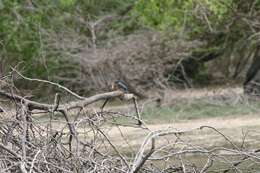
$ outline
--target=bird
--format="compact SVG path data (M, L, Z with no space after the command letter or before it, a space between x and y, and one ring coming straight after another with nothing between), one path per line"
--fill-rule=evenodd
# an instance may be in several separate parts
M0 105L0 112L4 112L4 110Z
M117 80L112 83L112 87L111 87L113 91L119 90L125 93L129 93L129 89L126 83L120 80Z
M122 93L127 94L131 93L138 97L139 98L143 99L147 97L142 93L138 92L136 87L135 86L134 87L132 83L127 81L128 82L126 82L122 80L116 80L112 83L111 87L112 91L117 91L115 90L119 91L117 90L124 92Z
M128 85L124 82L121 80L116 80L112 83L111 87L112 91L121 91L125 94L123 95L131 95L131 99L132 99L135 105L136 113L138 115L136 115L138 119L138 125L142 125L142 121L140 119L140 114L138 108L137 101L137 97L135 97L133 93L132 95L129 90L130 89ZM110 99L111 98L107 98L101 107L101 111L102 113L105 106ZM119 96L120 100L122 100L126 98L120 97Z
M111 90L114 91L121 91L125 94L128 94L129 92L129 90L127 84L121 80L115 80L111 85ZM101 105L101 110L102 112L105 106L108 102L110 99L111 98L107 98L104 102L102 106ZM121 100L123 99L121 98L120 98Z

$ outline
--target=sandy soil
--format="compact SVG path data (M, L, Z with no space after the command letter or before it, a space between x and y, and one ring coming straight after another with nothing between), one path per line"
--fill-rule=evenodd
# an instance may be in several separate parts
M200 126L209 126L213 127L217 129L231 139L234 143L242 143L244 134L247 134L246 141L245 139L246 144L254 146L259 145L260 147L260 117L257 115L246 115L237 117L216 118L212 118L192 120L187 120L179 121L174 123L166 124L158 124L146 125L152 131L162 130L175 129L179 131L188 131L192 129L199 129L186 133L182 134L183 138L197 145L205 146L209 147L219 145L225 145L226 143L223 137L211 129L207 129L199 130ZM116 145L120 147L126 148L130 145L135 148L140 146L144 140L145 136L149 134L148 130L141 129L129 127L120 127L120 131L118 127L113 127L109 129L108 134L112 142ZM161 142L159 139L159 143L163 143L163 139Z
M174 129L181 131L186 131L192 129L197 129L202 126L209 126L213 127L217 129L222 133L228 136L233 142L238 143L242 143L244 134L246 134L245 142L249 145L260 145L260 119L259 115L231 115L226 117L212 118L207 118L192 120L183 120L173 121L173 123L151 124L146 126L150 129L148 130L130 127L111 127L108 132L110 138L114 144L120 147L129 147L129 145L136 147L139 147L142 143L146 136L151 131ZM236 87L231 88L223 88L201 89L194 89L169 91L165 91L165 98L167 102L174 99L185 99L210 97L224 95L232 95L237 96L242 94L243 92L242 88ZM195 130L191 132L183 134L184 138L188 139L190 141L195 144L201 145L214 146L217 144L221 145L225 145L226 141L221 136L211 129L205 129L201 130ZM121 107L115 107L118 109ZM109 109L114 109L110 107Z
M192 129L196 129L202 126L211 126L217 129L222 133L229 137L233 141L236 143L242 143L244 133L247 134L246 140L245 140L248 145L256 146L256 145L260 146L260 119L259 115L230 115L232 116L217 118L207 118L192 120L181 120L176 121L172 120L173 123L153 124L147 124L148 130L137 128L120 126L120 127L112 126L114 127L104 127L112 143L117 146L123 148L129 148L129 147L137 149L143 142L146 136L152 131L174 129L181 131L186 131ZM219 95L223 95L232 93L238 95L242 93L242 88L215 88L213 89L195 89L176 91L166 91L166 97L165 99L169 99L167 97L171 97L170 99L179 98L186 99L194 98L209 97ZM218 134L211 129L205 129L201 130L195 130L191 132L183 134L182 135L183 138L197 145L206 145L207 147L219 145L225 145L226 141ZM110 107L105 108L108 110L127 109L131 108L131 105L121 105L123 106ZM65 122L63 123L56 124L57 129L63 128L66 124ZM163 143L168 142L168 138L167 140L160 140L156 143ZM9 117L10 113L0 116ZM83 132L83 129L77 129ZM94 110L98 108L93 107Z

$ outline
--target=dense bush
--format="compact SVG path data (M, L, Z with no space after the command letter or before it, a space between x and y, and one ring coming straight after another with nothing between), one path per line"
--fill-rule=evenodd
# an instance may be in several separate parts
M63 0L55 1L50 0L42 1L24 1L14 0L16 1L2 0L0 6L0 39L1 43L0 48L1 58L5 63L15 65L22 62L24 67L24 73L30 76L46 77L46 74L51 75L57 72L56 69L64 63L64 54L58 45L52 44L52 39L56 36L56 42L59 42L60 37L85 37L86 41L90 33L83 24L79 22L81 18L87 21L89 20L93 20L100 15L106 15L122 8L128 3L125 2L112 0L94 1L87 1ZM7 65L2 71L6 71L10 70ZM60 33L66 34L64 36Z
M77 80L87 76L84 63L89 65L97 59L103 58L98 56L103 53L95 53L112 45L119 40L127 40L128 35L135 35L141 31L147 31L158 32L168 40L184 40L189 41L198 40L206 44L190 49L191 53L190 60L186 60L182 65L187 66L188 77L198 81L199 82L208 80L213 72L210 63L205 66L205 62L215 59L213 67L217 67L223 76L230 78L239 78L250 60L250 54L255 52L255 48L258 38L258 18L260 1L230 0L221 1L217 0L139 0L141 1L129 0L124 1L120 0L59 0L55 1L51 0L42 1L38 0L33 1L29 0L24 1L16 0L11 1L7 0L1 0L0 5L0 58L1 67L0 72L6 72L10 71L10 65L14 66L19 64L18 68L26 75L30 77L47 78L51 80L66 83L67 79L76 86L82 88L82 81ZM165 70L170 73L164 76L176 75L183 79L183 76L175 73L174 70ZM168 77L169 82L177 82L172 77ZM195 67L191 64L197 64ZM189 68L196 67L196 69Z
M215 54L223 58L220 63L228 64L226 66L220 65L221 69L226 77L237 77L244 68L242 64L249 64L244 62L250 62L250 54L255 52L255 47L258 37L256 33L259 31L258 23L259 19L259 15L260 1L231 0L222 1L216 0L189 0L185 1L171 0L164 1L148 0L146 1L138 1L136 8L141 23L160 30L164 32L171 32L179 36L181 36L187 39L199 39L207 42L206 46L204 45L205 54L200 53L198 58L201 58L213 50L215 50ZM222 54L217 53L222 51Z

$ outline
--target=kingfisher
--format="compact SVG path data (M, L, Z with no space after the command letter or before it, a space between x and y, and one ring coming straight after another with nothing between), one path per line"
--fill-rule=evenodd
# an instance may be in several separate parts
M0 105L0 112L4 112L4 110Z
M137 99L134 94L130 93L129 90L130 89L128 85L124 82L120 80L117 80L113 82L111 87L112 91L122 91L124 94L124 96L129 96L130 94L130 97L126 97L122 98L121 96L120 100L127 99L132 99L135 105L136 112L138 120L138 125L142 125L142 121L140 119L140 113L138 109L137 100L135 99ZM101 111L103 111L103 109L109 100L111 98L107 98L101 107Z
M113 91L118 90L123 91L125 93L129 93L129 89L126 83L120 80L117 80L113 82L112 85L112 90L115 90Z
M128 94L129 92L129 91L128 87L126 83L120 80L117 80L113 82L111 86L112 91L121 91L125 94ZM111 98L107 98L101 107L102 112L103 110L103 109L107 103L110 99ZM121 97L120 99L122 99Z

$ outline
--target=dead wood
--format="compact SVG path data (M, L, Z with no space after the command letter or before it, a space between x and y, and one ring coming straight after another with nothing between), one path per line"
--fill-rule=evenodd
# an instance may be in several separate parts
M70 172L135 173L139 172L150 173L162 172L167 173L171 172L173 173L196 172L205 173L210 171L221 172L227 172L231 171L242 172L245 170L242 165L245 163L253 169L254 166L259 166L260 160L259 149L250 150L244 147L246 142L244 137L241 147L234 142L227 136L219 130L210 126L203 126L191 129L184 130L171 128L151 131L140 118L142 112L139 111L138 104L135 96L129 93L125 94L121 91L117 91L98 94L88 97L77 96L77 94L72 92L67 88L62 88L79 100L61 103L61 96L57 93L52 104L41 103L0 89L0 96L10 100L10 105L14 102L16 107L16 111L8 117L0 120L0 169L4 172L21 172L25 173L40 172ZM134 100L135 111L129 115L118 112L100 110L86 109L89 105L101 100L108 100L114 98ZM225 147L216 145L210 147L197 145L191 140L185 137L187 135L199 133L205 130L215 134L220 137L228 144ZM131 139L119 129L126 126L144 131L148 133L141 146L131 144ZM120 133L116 138L120 138L129 146L126 148L118 145L113 138L110 137L110 129L116 126ZM189 160L189 156L202 158L201 162L193 162ZM34 116L34 111L41 111L42 117ZM214 165L221 163L225 165L224 169L220 169ZM116 119L124 118L130 121L122 123ZM138 121L139 125L131 123L131 121ZM46 83L50 85L57 84L50 82ZM34 82L42 82L37 79ZM156 163L160 163L159 167Z

